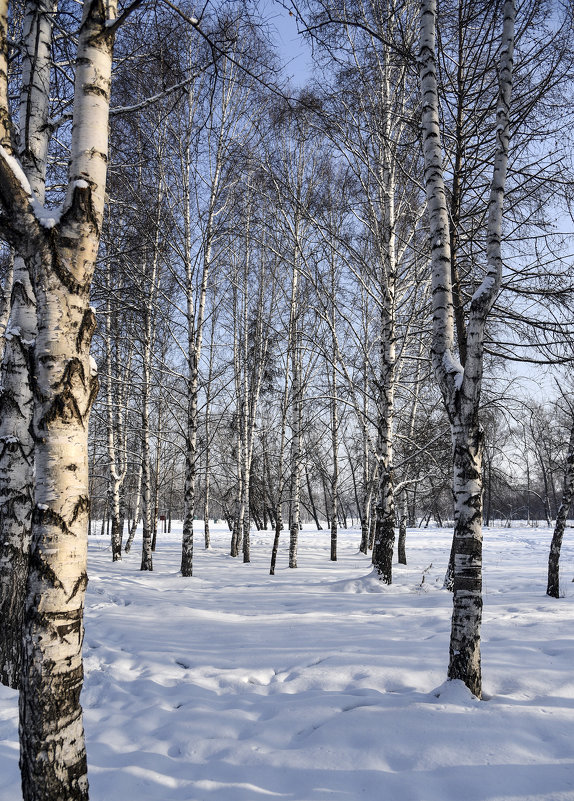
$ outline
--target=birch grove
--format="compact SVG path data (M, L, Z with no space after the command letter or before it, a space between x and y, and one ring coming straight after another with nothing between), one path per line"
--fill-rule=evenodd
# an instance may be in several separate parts
M194 520L203 517L204 547L209 550L212 520L229 525L233 570L246 570L256 549L267 549L271 577L298 566L300 527L311 525L335 564L341 527L357 528L357 559L380 582L405 584L409 528L435 526L453 529L450 574L453 601L448 674L481 698L482 528L519 519L542 527L549 540L548 595L560 595L558 564L573 498L573 434L561 366L574 358L574 288L568 215L574 170L570 137L574 59L572 10L526 3L459 0L301 0L287 5L311 51L309 76L287 81L261 4L208 3L198 17L178 3L28 0L18 5L0 2L0 682L19 691L21 767L24 801L88 799L87 765L80 700L88 535L108 534L115 567L151 571L164 534L181 531L181 587L200 575L201 559L194 559ZM532 386L541 376L552 389L545 400Z

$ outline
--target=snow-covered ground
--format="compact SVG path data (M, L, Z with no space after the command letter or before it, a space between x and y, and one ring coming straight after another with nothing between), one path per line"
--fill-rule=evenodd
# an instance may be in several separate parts
M339 562L329 562L329 532L308 529L301 533L298 570L287 569L286 532L275 578L268 575L271 532L253 532L252 561L248 566L228 556L229 533L220 528L213 533L213 549L201 550L202 533L197 534L193 579L179 577L179 533L159 536L153 573L140 573L138 547L121 563L112 564L108 542L92 536L86 616L84 707L92 801L255 801L269 798L307 801L574 801L574 551L572 530L567 529L562 561L564 597L555 601L544 596L549 529L488 529L485 534L485 601L483 635L484 701L475 701L460 683L444 684L448 651L451 596L441 589L452 534L446 530L408 531L408 567L395 566L395 583L387 588L372 576L368 559L358 552L358 531L341 532ZM0 686L0 801L19 801L16 693Z

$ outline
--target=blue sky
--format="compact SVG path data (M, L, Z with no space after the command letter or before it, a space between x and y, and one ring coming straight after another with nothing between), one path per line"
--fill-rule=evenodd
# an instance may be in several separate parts
M302 37L297 34L297 26L295 20L281 4L275 0L264 0L261 4L262 12L274 33L280 58L285 65L285 73L291 77L296 84L303 85L309 76L310 70L310 52Z

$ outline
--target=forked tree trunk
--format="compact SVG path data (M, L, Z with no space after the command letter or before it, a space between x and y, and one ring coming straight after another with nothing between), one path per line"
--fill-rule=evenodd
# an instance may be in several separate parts
M22 242L17 243L12 266L13 274L8 277L4 290L1 326L3 359L0 393L0 524L2 536L0 551L0 679L13 687L20 686L22 628L32 522L34 471L34 446L32 430L33 406L33 354L37 325L34 292L29 271L35 266L34 238L28 233L23 240L30 239L28 248L22 247ZM22 201L43 204L45 195L46 154L49 136L47 124L49 113L50 55L54 3L50 0L26 3L24 14L22 58L22 86L20 100L19 156L29 184L25 189L29 196ZM12 153L12 145L7 97L7 72L5 31L7 4L2 2L0 9L2 39L0 49L2 63L0 117L1 143L6 153ZM10 322L7 332L4 327L8 313ZM18 194L24 189L19 185Z
M89 351L96 320L88 298L102 226L107 158L107 131L115 10L114 3L86 2L79 34L68 189L60 219L43 225L44 216L35 217L29 190L4 148L0 153L0 195L8 206L10 227L26 240L33 253L30 264L37 305L37 333L34 362L35 503L26 601L22 688L20 695L20 763L24 801L84 801L88 796L87 770L80 698L83 676L81 649L83 634L83 610L86 581L87 524L89 511L87 453L88 418L97 389L97 375ZM0 12L5 33L5 2Z
M423 104L423 146L430 231L433 311L432 363L450 421L453 452L453 490L455 506L453 614L452 619L448 679L461 679L476 696L481 696L480 632L482 613L482 433L479 420L479 411L483 366L484 338L486 321L500 287L502 271L501 247L503 199L508 155L509 113L511 94L515 12L513 0L505 0L503 9L504 19L499 70L499 96L497 110L497 137L487 221L487 268L484 280L471 299L466 334L466 359L464 368L457 359L454 348L454 304L452 283L449 220L443 171L439 116L439 99L436 72L435 40L436 34L436 0L422 0L419 62Z

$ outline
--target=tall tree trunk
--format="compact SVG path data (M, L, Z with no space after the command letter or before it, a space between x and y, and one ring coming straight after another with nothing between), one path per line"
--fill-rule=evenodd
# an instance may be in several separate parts
M298 540L300 528L300 504L301 482L302 452L302 393L301 370L301 347L295 321L294 326L294 341L291 356L292 386L292 410L291 425L292 435L290 468L291 466L291 506L289 556L289 568L297 568L297 560Z
M24 665L20 706L20 763L24 801L85 801L88 796L87 768L80 700L83 677L81 650L83 635L83 611L86 582L87 526L89 508L87 444L88 418L97 389L95 366L89 352L95 320L88 296L96 258L103 217L107 156L108 122L115 6L95 0L85 3L78 41L68 187L61 217L50 230L32 220L28 203L23 203L6 160L0 158L0 182L4 198L7 183L18 205L13 221L34 248L33 282L37 306L37 333L34 363L35 501L25 615Z
M116 421L114 413L114 396L113 385L112 352L111 264L109 260L106 271L106 288L107 292L105 312L105 343L106 365L106 416L109 471L108 502L112 521L111 530L112 561L121 560L123 525L121 525L121 501L120 492L127 470L120 470L118 463L116 445L119 438L117 429L119 425ZM121 414L121 401L118 408L117 415Z
M454 347L454 303L452 285L449 220L442 163L435 47L436 27L436 0L422 0L419 62L423 104L423 146L430 232L433 312L432 362L450 421L453 452L453 491L455 504L454 587L448 678L462 680L474 695L481 696L480 631L482 611L482 433L479 421L479 412L486 321L500 287L502 270L501 248L502 210L508 153L509 124L508 120L511 94L515 12L513 0L504 1L504 20L499 70L499 97L497 111L497 137L487 221L487 269L485 278L471 299L466 335L466 359L464 367L456 357Z
M0 618L0 682L14 689L20 687L23 613L27 579L33 503L34 465L34 443L31 431L33 399L30 377L36 328L35 298L23 257L17 256L14 262L14 278L10 318L6 334L6 343L0 381Z
M145 571L153 571L152 542L152 506L150 432L150 408L151 374L152 334L152 310L148 306L146 310L144 327L143 380L142 394L141 427L142 488L141 492L143 529L142 536L142 553L140 570ZM155 273L152 279L155 280Z
M390 119L390 100L391 92L387 62L388 56L385 47L384 58L382 102L382 116L384 128L383 159L381 174L381 204L383 217L380 240L380 342L379 346L380 360L380 372L377 396L377 457L379 476L377 497L375 539L372 560L381 580L388 584L392 584L392 562L395 534L395 517L392 461L393 457L394 394L395 388L396 359L395 346L396 336L395 313L395 300L397 269L395 238L395 214L394 201L395 185L393 157L389 147L391 126Z
M33 358L37 327L34 291L29 270L35 268L34 235L30 230L24 236L30 247L24 249L20 241L16 245L12 271L5 285L2 313L2 372L0 390L0 522L2 537L0 544L0 608L3 632L0 636L0 679L13 687L19 686L21 677L21 642L31 531L34 488L34 444L32 430L33 406ZM18 153L30 187L23 188L17 175L15 214L24 207L27 216L29 203L44 204L49 105L50 56L54 2L27 2L24 11L22 61L22 86L20 98L20 125ZM13 154L8 94L7 29L7 2L0 3L0 142L7 154ZM6 176L2 168L2 177L9 185L14 177L10 168ZM9 314L9 331L3 329Z

